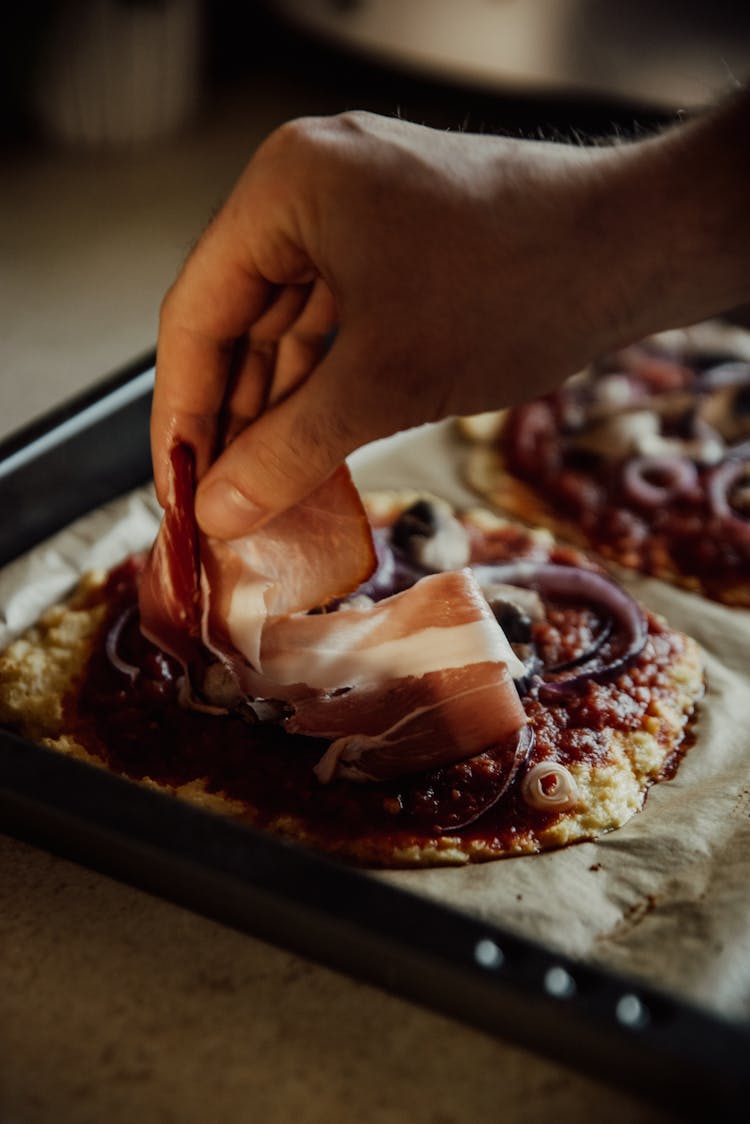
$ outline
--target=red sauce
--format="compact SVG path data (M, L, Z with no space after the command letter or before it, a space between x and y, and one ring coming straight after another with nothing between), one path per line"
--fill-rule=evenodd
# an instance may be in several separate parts
M106 586L92 597L109 605L107 616L79 689L66 700L67 726L81 744L117 772L137 780L148 778L166 786L180 786L202 778L210 792L220 793L246 806L248 818L260 826L277 826L281 817L299 818L321 845L336 849L364 835L379 839L385 863L392 848L434 837L436 826L464 822L490 802L507 773L510 746L496 746L468 761L388 783L358 784L338 780L323 786L311 771L327 747L324 741L287 733L280 725L251 724L236 715L214 716L185 709L179 702L180 667L141 635L134 609L140 562L133 558L111 572ZM584 693L553 707L530 694L523 702L537 741L530 760L552 757L565 764L585 757L596 762L606 760L606 729L636 730L655 698L666 689L668 663L681 641L652 618L645 652L613 684L590 684ZM515 786L477 820L449 833L511 849L515 838L540 832L559 816L528 808ZM600 623L588 607L552 606L548 620L535 626L535 642L545 657L559 662L584 650ZM129 612L118 641L118 656L141 670L132 682L106 656L106 636L123 614ZM525 532L512 532L513 555L537 556L539 547ZM553 562L580 560L573 551L559 547L548 556ZM475 545L475 560L488 558L487 542ZM495 560L505 555L497 535L490 553Z

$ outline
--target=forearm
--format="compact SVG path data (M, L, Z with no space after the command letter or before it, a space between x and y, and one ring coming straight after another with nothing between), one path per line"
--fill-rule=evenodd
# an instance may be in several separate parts
M683 325L750 300L750 96L743 93L716 110L650 139L627 144L575 146L442 132L362 113L295 122L277 131L259 148L222 211L203 236L163 305L152 428L156 480L162 500L168 493L168 451L176 438L195 447L198 467L197 513L206 533L233 538L307 496L355 447L424 421L511 405L553 389L594 357L655 331Z
M489 218L479 215L493 265L484 264L481 252L465 256L474 271L466 284L476 292L488 292L495 307L487 310L477 402L505 405L551 390L565 377L594 358L657 331L685 325L750 302L750 89L688 122L681 122L643 140L580 146L466 137L479 168L473 182L489 182ZM455 389L455 412L466 406L469 392L465 378Z
M620 302L620 335L632 338L709 317L750 301L750 89L740 92L718 108L646 140L614 148L605 189L607 211L612 230L612 261Z

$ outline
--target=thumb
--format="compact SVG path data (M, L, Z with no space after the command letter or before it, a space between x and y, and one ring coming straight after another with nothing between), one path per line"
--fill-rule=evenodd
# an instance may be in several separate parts
M201 529L211 536L226 540L241 537L305 498L333 472L349 453L375 436L345 411L336 372L340 359L334 356L335 347L310 378L286 399L267 411L240 433L222 453L202 479L196 494L196 516ZM362 421L367 417L367 410L359 411Z

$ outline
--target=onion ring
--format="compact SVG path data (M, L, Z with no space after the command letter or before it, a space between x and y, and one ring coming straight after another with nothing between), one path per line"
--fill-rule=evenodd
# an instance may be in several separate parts
M566 811L576 806L580 800L578 788L571 774L564 766L552 761L542 761L533 766L524 777L521 788L523 798L530 807L545 811Z
M549 442L556 432L556 425L553 409L548 401L540 399L529 403L525 403L513 411L509 436L513 447L515 456L520 466L525 469L538 468L543 445Z
M522 562L474 567L480 582L494 580L536 589L545 598L569 598L595 604L607 611L622 631L620 650L609 661L584 670L578 674L556 682L542 682L539 693L551 698L560 698L576 693L591 680L598 682L610 678L640 653L646 641L648 630L646 618L640 607L628 593L609 579L596 572L578 567L553 564Z
M728 447L726 451L726 459L750 461L750 438L747 438L734 445Z
M750 473L750 461L740 457L730 457L715 468L708 474L706 484L707 501L712 514L737 532L743 541L750 545L750 519L733 508L728 497L733 486L745 473Z
M632 457L625 462L622 472L622 482L628 498L644 507L655 508L684 493L694 486L697 480L697 470L693 462L683 457L664 455ZM658 484L648 479L648 474L656 474L666 479L663 484Z
M507 791L528 759L535 742L533 726L525 725L517 733L513 759L508 770L497 775L495 784L485 788L482 797L474 801L470 805L443 816L443 823L434 825L434 830L439 833L454 831L473 823L493 807Z
M141 671L137 666L123 659L118 653L117 649L124 629L136 613L137 605L132 605L119 615L108 631L105 642L105 653L111 664L133 683Z
M726 387L740 386L750 382L750 362L739 360L730 360L709 367L699 375L698 389L718 389Z
M375 528L372 533L377 565L372 576L359 586L355 593L368 595L375 603L407 588L426 575L429 571L408 560L399 552L394 551L391 546L389 529ZM339 603L334 601L332 607Z

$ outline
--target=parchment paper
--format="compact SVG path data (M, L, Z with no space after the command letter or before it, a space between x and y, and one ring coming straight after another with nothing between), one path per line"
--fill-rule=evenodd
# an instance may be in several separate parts
M697 739L673 780L652 788L643 811L622 828L594 843L584 843L555 852L459 868L376 873L372 875L505 927L567 955L631 975L733 1019L750 1020L750 675L748 671L750 612L723 607L661 583L618 571L618 578L644 603L696 638L704 650L709 685L696 729ZM66 595L84 570L112 565L130 552L149 546L158 525L159 508L148 487L88 515L0 572L0 650L45 608ZM369 446L351 458L355 479L362 490L422 486L461 506L482 503L461 483L462 446L449 425L429 426Z

